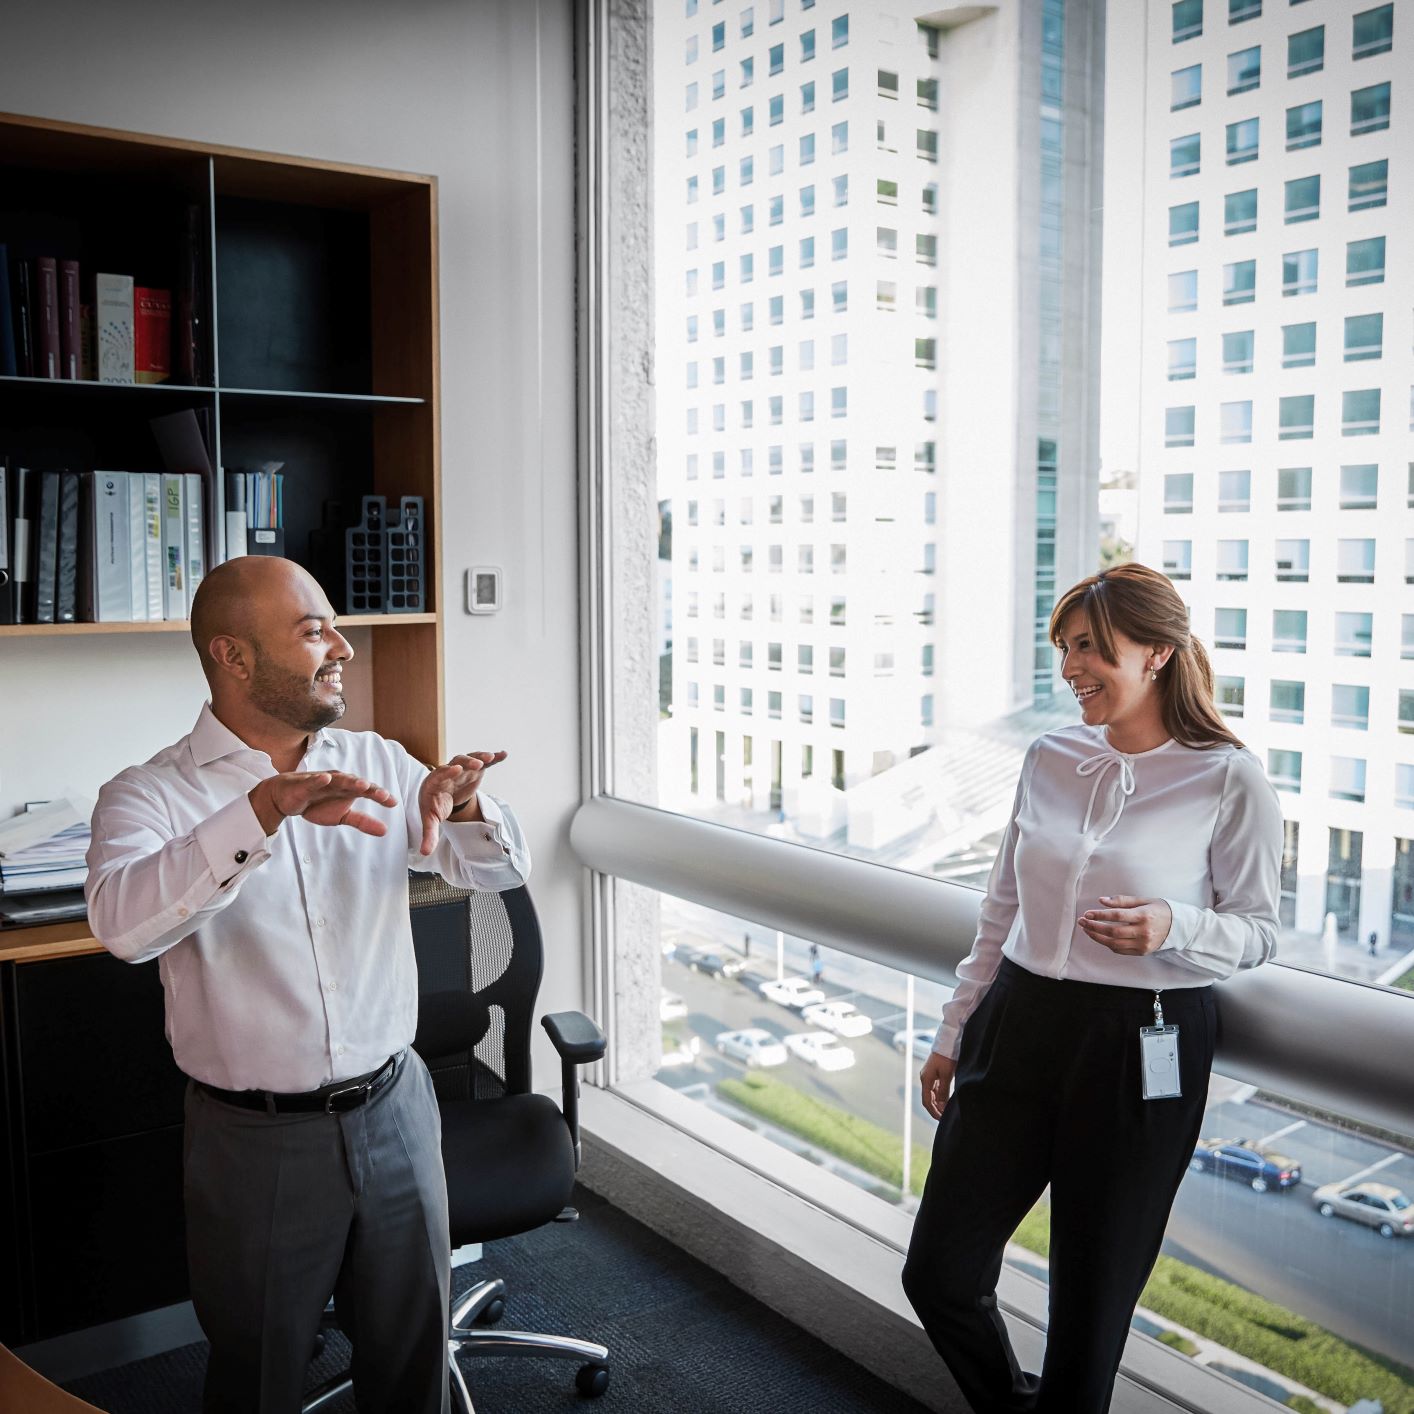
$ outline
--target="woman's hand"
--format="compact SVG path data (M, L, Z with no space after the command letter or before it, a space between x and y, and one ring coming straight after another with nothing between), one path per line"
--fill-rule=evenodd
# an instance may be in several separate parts
M956 1066L955 1060L935 1052L930 1054L920 1074L923 1107L933 1118L940 1119L952 1089Z
M1140 956L1151 954L1160 948L1167 938L1172 925L1172 910L1164 899L1147 900L1129 896L1101 896L1100 902L1111 906L1107 908L1087 910L1077 922L1090 938L1118 954Z

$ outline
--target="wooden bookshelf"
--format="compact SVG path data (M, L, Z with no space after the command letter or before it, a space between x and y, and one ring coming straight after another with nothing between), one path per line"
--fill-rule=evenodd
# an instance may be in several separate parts
M336 609L344 609L343 577L310 560L310 533L325 524L326 507L338 506L338 530L359 521L362 496L420 495L424 502L426 612L343 616L340 627L372 628L373 725L425 762L444 760L443 639L438 579L441 516L436 180L429 177L0 113L0 242L9 242L11 259L47 253L78 260L85 281L98 269L133 274L137 283L174 289L182 214L196 204L207 240L202 267L208 285L203 359L208 374L198 385L118 385L0 376L0 452L41 468L161 470L149 418L188 407L210 415L213 463L230 471L270 459L284 462L287 553L316 572ZM0 625L0 671L6 639L189 631L186 622ZM142 684L130 685L130 702L140 710Z

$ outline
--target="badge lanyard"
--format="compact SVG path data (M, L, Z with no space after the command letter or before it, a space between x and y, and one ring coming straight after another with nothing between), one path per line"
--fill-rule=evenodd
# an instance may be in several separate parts
M1156 988L1153 1001L1154 1021L1153 1027L1142 1027L1139 1034L1141 1053L1141 1093L1143 1099L1150 1100L1182 1096L1178 1062L1179 1028L1175 1025L1165 1025L1160 992Z

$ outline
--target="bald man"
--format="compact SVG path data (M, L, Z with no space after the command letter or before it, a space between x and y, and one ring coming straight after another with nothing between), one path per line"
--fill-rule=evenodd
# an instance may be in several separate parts
M203 1407L207 1414L289 1414L298 1409L321 1313L331 1293L354 1351L353 1374L359 1409L380 1414L437 1414L448 1409L447 1333L450 1253L438 1110L428 1072L410 1047L417 1019L417 983L408 907L407 870L432 870L458 886L500 891L521 885L531 864L511 809L481 790L483 777L506 753L473 751L430 771L378 734L332 730L344 711L342 666L354 655L318 582L290 560L250 556L218 566L200 585L192 611L192 635L211 694L190 735L104 786L94 815L87 898L93 933L115 956L134 963L157 959L165 994L166 1029L178 1066L189 1076L184 1153L188 1259L194 1307L211 1344Z

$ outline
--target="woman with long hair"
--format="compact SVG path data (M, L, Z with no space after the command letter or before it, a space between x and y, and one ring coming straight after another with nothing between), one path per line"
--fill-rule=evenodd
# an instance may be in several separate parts
M1080 581L1058 600L1049 627L1082 720L1040 736L1025 756L1006 833L991 872L974 942L920 1078L924 1105L940 1122L903 1277L906 1294L974 1411L1105 1414L1137 1299L1158 1255L1172 1201L1199 1136L1216 1033L1211 983L1270 958L1277 933L1282 820L1279 802L1256 757L1232 734L1213 705L1213 674L1203 645L1190 633L1186 607L1166 577L1140 564L1124 564ZM1050 1312L1045 1358L1039 1376L1019 1369L994 1297L1005 1243L1049 1184L1051 1209Z

